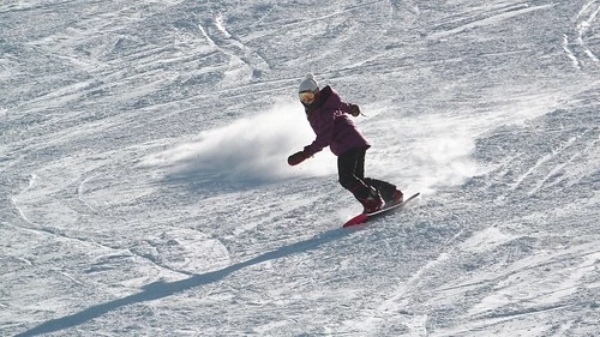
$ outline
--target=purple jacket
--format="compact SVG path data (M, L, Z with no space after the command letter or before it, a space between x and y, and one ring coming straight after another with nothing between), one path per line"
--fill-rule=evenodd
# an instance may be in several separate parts
M316 139L309 145L304 148L304 151L311 156L328 146L334 155L338 156L351 149L359 147L363 147L368 148L370 145L349 117L350 107L348 103L342 102L340 97L330 86L326 86L321 90L317 100L306 109L307 118L312 128L316 135Z

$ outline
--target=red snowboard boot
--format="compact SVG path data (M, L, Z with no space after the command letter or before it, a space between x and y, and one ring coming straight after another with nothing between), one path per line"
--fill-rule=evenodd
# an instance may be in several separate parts
M384 205L384 201L379 192L371 187L371 193L367 198L363 199L358 199L364 207L364 211L363 212L367 214L376 212L382 209L383 205Z

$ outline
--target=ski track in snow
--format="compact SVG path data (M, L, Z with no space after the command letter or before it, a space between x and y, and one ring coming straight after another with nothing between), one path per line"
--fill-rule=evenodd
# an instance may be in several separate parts
M23 194L33 188L38 178L36 174L32 174L28 185L17 197L11 198L12 203L23 220L32 227L22 227L19 229L31 231L45 236L49 236L54 239L62 240L63 239L76 242L98 248L107 251L122 254L122 249L110 247L97 242L91 242L86 239L81 239L69 236L59 229L53 228L49 225L37 223L29 219L22 207L19 207L19 200ZM174 269L162 263L152 255L138 253L131 249L126 250L133 255L148 261L155 267L159 269L184 275L192 275L195 273ZM95 210L85 202L83 203L92 210ZM78 196L80 199L80 189L78 189Z
M587 46L586 42L587 36L586 36L600 12L600 3L596 0L592 0L585 3L575 18L575 34L565 34L564 37L563 47L567 56L572 62L573 66L578 70L582 70L582 65L587 64L583 57L592 61L594 66L598 67L599 60L595 53Z
M421 337L428 336L426 321L427 321L427 314L422 314L410 312L403 308L410 307L410 301L404 297L418 290L420 285L426 273L430 273L438 267L448 261L452 252L439 252L437 258L428 262L409 277L410 278L398 286L389 290L389 293L382 299L380 304L377 308L371 309L364 313L368 317L360 317L352 319L361 322L361 329L365 335L377 335L377 322L384 322L388 324L392 321L396 321L400 324L405 325L409 331L408 336ZM444 244L452 247L456 238L460 237L464 233L461 231ZM401 313L399 318L398 313Z
M432 40L437 40L461 33L466 31L491 25L495 25L504 20L510 19L521 15L525 15L535 11L550 9L553 5L530 6L526 4L519 4L514 6L508 6L500 9L498 14L496 11L492 11L491 15L483 18L477 18L479 17L471 18L467 17L467 23L461 24L456 27L438 32L435 32L427 37ZM465 20L465 17L461 17L461 21Z
M268 71L269 66L263 58L251 49L238 40L227 30L224 22L223 15L220 15L209 21L210 23L204 26L200 24L199 28L209 44L230 57L229 68L225 71L222 83L221 88L229 88L250 82L257 72ZM208 29L204 27L209 27L214 29ZM214 35L209 33L214 31Z

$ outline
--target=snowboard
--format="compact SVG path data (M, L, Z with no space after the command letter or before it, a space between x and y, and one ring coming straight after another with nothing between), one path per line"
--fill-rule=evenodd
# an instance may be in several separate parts
M396 203L392 202L393 203L386 203L381 210L371 213L362 213L352 218L345 223L342 227L349 227L361 224L366 222L370 219L391 211L394 210L403 208L407 203L416 198L420 195L419 191L408 198L400 202Z

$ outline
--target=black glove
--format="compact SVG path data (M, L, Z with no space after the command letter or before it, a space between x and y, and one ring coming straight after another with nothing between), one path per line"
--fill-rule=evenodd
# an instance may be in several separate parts
M305 160L309 157L304 151L300 151L293 154L288 157L288 163L290 166L294 166L299 164Z
M355 117L359 116L361 113L360 109L358 105L352 104L351 103L349 104L350 108L350 114Z

